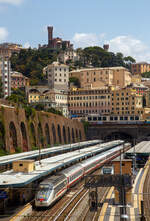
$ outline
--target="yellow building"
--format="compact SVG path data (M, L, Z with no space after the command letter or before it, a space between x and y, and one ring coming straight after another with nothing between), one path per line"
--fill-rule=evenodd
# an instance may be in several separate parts
M131 83L141 83L142 80L141 75L137 74L133 75L132 74Z
M33 90L35 89L31 90L30 91L28 94L28 103L38 103L40 99L40 92L37 90Z
M88 89L95 88L99 88L103 85L111 86L113 85L114 86L124 87L130 84L131 82L131 74L126 68L122 67L113 67L109 68L93 68L81 69L72 71L69 73L69 77L75 77L79 79L81 88Z
M145 72L149 72L150 70L150 64L149 64L145 62L139 62L141 63L131 64L131 70L132 74L141 74Z
M110 90L107 86L107 88L95 89L79 89L73 90L69 92L68 103L70 116L75 116L83 118L87 117L86 116L95 114L100 116L101 115L109 115L111 112L111 108L110 104L111 96Z
M116 90L112 91L111 102L112 110L111 114L114 115L121 116L120 119L121 120L137 120L142 119L143 111L143 96L142 94L138 94L136 91L131 88L123 88L125 89ZM127 118L130 116L130 119Z

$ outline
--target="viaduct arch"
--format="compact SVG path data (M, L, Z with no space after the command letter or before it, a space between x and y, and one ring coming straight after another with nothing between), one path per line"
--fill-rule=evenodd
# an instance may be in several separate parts
M36 112L34 116L26 116L24 109L12 108L7 107L2 109L0 108L0 141L4 142L0 147L7 151L12 153L17 152L18 148L24 151L28 151L37 148L41 145L41 148L49 147L53 145L77 142L80 140L83 141L85 140L85 136L83 124L75 120L68 119L64 117L50 113L44 112Z

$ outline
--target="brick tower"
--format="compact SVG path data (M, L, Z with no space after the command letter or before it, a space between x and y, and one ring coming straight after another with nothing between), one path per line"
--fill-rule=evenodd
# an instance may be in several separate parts
M52 46L53 36L53 27L52 26L48 26L47 28L48 32L48 46L51 47Z

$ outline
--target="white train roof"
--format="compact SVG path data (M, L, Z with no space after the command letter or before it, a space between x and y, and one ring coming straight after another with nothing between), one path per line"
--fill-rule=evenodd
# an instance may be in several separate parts
M78 146L82 147L86 145L94 145L100 143L102 143L102 140L93 140L89 141L79 142L77 143L69 144L47 148L41 149L41 155L51 154L56 153L60 151L73 149ZM39 154L39 150L34 150L36 151L31 151L15 154L13 154L5 156L1 156L0 159L0 165L2 165L10 163L14 161L24 159L37 157Z
M0 188L9 187L22 187L38 179L43 176L47 175L54 171L63 167L63 166L70 165L70 163L75 162L87 156L92 156L93 154L101 152L105 147L117 145L115 144L119 143L123 143L118 141L117 141L114 141L103 144L94 145L94 146L70 152L56 156L41 160L41 165L38 160L35 163L35 170L29 173L17 172L12 171L14 170L7 171L3 173L0 174Z

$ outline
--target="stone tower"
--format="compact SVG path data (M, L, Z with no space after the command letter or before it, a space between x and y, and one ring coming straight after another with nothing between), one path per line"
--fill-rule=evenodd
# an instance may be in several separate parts
M53 27L52 26L48 26L47 28L48 32L48 45L51 46L52 45L53 37Z

